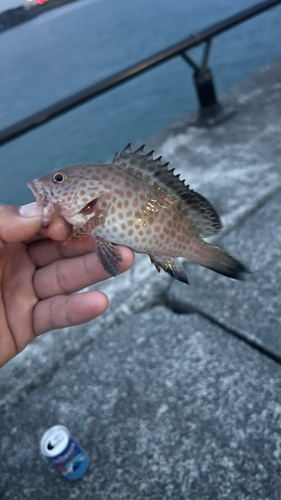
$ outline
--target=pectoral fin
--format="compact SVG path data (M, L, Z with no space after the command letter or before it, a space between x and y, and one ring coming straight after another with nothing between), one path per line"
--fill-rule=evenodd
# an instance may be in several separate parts
M100 262L103 266L106 271L112 276L116 276L119 268L119 264L121 257L118 251L116 246L112 243L107 241L102 238L95 236L95 245L98 258Z
M185 272L182 266L178 260L169 257L159 256L151 256L150 254L150 259L152 264L154 264L158 272L160 273L160 267L172 277L175 279L184 283L189 284L189 282Z
M97 214L92 217L80 228L74 228L72 233L70 237L67 241L67 242L72 241L85 239L88 236L99 226L104 223L104 218L100 216L104 214Z
M85 205L80 211L78 215L81 215L81 219L78 220L80 227L76 228L74 227L72 234L67 241L71 241L84 239L90 234L98 227L104 224L110 203L110 193L106 192L101 192L97 197L93 199L88 201ZM88 219L85 223L82 216L86 215ZM71 219L67 221L71 223ZM89 215L93 215L89 218L88 217Z

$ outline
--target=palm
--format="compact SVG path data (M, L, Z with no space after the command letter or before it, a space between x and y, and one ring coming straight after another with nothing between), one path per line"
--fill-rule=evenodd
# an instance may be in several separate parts
M1 353L8 352L12 355L8 357L14 356L24 348L28 343L32 341L35 335L33 331L33 311L38 301L33 283L33 277L36 269L34 264L28 254L27 245L20 243L9 243L5 248L0 251L0 272L1 286L0 307L1 329L1 335L0 339Z
M72 242L66 245L47 239L40 239L31 243L6 243L0 251L0 366L13 357L38 335L50 330L74 325L89 321L104 312L108 305L108 299L103 293L95 291L72 295L73 293L110 277L100 264L94 249L94 239L90 237L82 241ZM122 258L120 266L120 272L125 271L133 264L133 254L127 247L119 247ZM68 231L64 230L59 238L63 240Z

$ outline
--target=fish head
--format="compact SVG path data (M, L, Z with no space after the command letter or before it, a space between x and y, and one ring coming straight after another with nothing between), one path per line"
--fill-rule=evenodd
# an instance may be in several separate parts
M43 227L47 227L54 218L60 215L66 219L71 225L80 228L99 210L99 197L106 191L103 187L102 181L95 173L95 165L71 165L49 173L28 183L28 186L35 196L38 206L44 209L43 216Z

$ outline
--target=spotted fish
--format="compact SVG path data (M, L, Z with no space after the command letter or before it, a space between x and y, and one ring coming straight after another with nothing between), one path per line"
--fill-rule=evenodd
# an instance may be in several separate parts
M168 163L161 164L161 157L153 160L153 152L145 154L143 145L133 153L129 144L120 155L116 154L111 164L80 164L67 166L61 170L44 175L28 184L36 198L38 205L44 208L44 223L46 227L55 216L62 215L73 227L70 240L82 239L90 234L94 236L96 249L100 262L110 275L115 276L119 268L120 256L116 244L125 245L139 253L147 253L158 271L162 269L180 281L188 283L188 279L178 257L183 257L231 278L240 279L247 270L242 264L221 249L202 240L217 234L221 228L221 222L216 212L208 200L198 193L192 190L174 174L174 169L168 169Z

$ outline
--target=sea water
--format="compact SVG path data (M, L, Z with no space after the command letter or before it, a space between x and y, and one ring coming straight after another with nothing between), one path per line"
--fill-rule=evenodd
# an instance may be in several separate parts
M158 0L117 0L80 0L74 3L53 10L0 35L0 129L4 128L23 118L168 46L179 41L200 30L256 3L251 0ZM34 200L25 184L45 172L71 163L108 161L129 142L133 143L164 127L198 105L192 81L192 69L178 57L68 113L0 148L0 203L23 204ZM281 6L278 6L234 28L214 39L209 64L215 77L216 87L219 93L251 74L281 55L281 32L280 28ZM203 50L200 46L189 53L199 62Z

